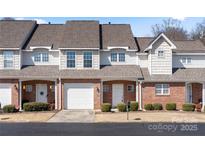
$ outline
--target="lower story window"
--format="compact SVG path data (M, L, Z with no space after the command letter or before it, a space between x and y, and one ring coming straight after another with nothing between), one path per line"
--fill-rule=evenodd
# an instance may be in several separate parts
M169 95L170 93L170 89L169 84L156 84L155 87L155 94L158 95Z
M134 92L134 85L128 85L127 87L127 91L130 92Z
M26 92L32 92L32 85L26 85Z
M110 89L109 85L103 85L103 92L109 92L110 90Z

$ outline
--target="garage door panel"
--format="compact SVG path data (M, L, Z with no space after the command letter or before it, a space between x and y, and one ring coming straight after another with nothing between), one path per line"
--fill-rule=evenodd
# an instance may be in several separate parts
M72 83L70 84L65 84L65 101L65 105L66 109L93 109L94 103L94 93L93 84L89 84L83 83L84 84L75 83L77 84Z
M11 85L7 85L6 83L6 85L2 84L0 86L0 102L2 107L5 105L7 105L11 104Z

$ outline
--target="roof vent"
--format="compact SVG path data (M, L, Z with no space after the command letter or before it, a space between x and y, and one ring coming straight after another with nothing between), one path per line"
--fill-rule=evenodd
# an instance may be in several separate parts
M48 22L48 24L51 24L51 22Z
M108 24L111 24L111 22L108 22Z

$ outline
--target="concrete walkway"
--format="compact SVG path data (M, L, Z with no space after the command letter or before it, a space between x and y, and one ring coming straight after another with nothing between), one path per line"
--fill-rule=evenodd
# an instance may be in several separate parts
M95 116L94 111L90 110L63 110L61 111L56 114L50 119L46 122L79 122L84 123L82 122L86 123L90 122L94 122Z

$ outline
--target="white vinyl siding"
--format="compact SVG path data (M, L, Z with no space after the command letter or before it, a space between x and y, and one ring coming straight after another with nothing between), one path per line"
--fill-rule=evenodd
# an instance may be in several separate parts
M148 56L146 55L138 55L138 59L137 57L138 61L138 65L141 65L139 66L143 68L148 67Z
M74 68L79 69L86 69L88 68L84 68L84 57L83 53L88 51L84 51L80 50L82 51L75 51L76 55L76 65L75 63L76 67ZM70 69L68 68L67 67L67 55L66 53L70 51L68 50L64 51L60 51L60 69ZM91 51L92 53L92 69L99 69L99 51Z
M153 48L151 52L151 58L150 56L151 65L151 69L150 67L151 72L149 73L154 74L172 74L172 51L169 44L162 38L161 37L153 46ZM161 51L163 51L163 58L158 56L158 52Z
M125 54L125 60L124 62L120 62L119 63L117 59L117 63L116 61L111 61L111 53L115 53L116 52L106 51L101 51L100 54L100 65L136 65L137 63L137 57L136 52L132 51L126 51L124 52ZM123 52L118 52L118 53L122 53ZM118 54L117 57L119 56ZM118 59L120 58L116 58Z
M8 69L20 69L21 61L20 51L15 50L17 51L12 51L13 53L13 67L11 68ZM4 54L3 56L4 51L0 51L0 69L6 69L8 68L4 68Z
M34 52L28 51L23 51L22 54L22 64L25 65L59 65L59 52L57 51L49 51L48 54L48 60L49 58L48 62L35 62L34 60L34 56L35 50Z
M205 68L205 55L173 55L173 68ZM182 61L183 58L186 62L184 64ZM191 59L191 63L190 64L188 59ZM188 60L185 60L186 59Z

